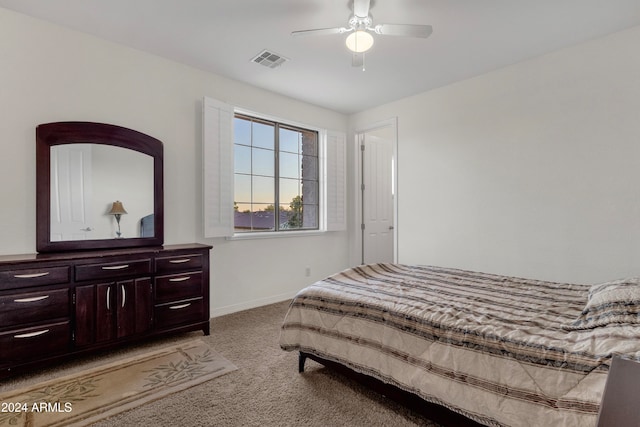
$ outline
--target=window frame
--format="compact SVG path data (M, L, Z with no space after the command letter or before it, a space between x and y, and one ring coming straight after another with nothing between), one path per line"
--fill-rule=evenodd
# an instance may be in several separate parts
M238 108L233 108L233 120L240 118L274 126L274 208L275 212L274 225L275 229L262 231L257 230L241 231L236 230L234 221L232 239L268 237L280 237L302 235L322 234L326 231L326 211L325 184L326 176L324 172L325 168L325 159L323 155L325 147L326 131L318 127L262 114ZM279 200L280 181L279 160L279 128L297 131L307 131L316 133L317 154L317 194L318 194L316 211L317 217L317 226L313 228L280 229L279 218L281 200ZM232 143L235 149L235 137ZM235 165L233 171L235 177Z

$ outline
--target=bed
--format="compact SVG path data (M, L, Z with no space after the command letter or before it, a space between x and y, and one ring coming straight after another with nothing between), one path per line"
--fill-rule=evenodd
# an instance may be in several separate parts
M447 268L393 264L374 264L351 268L317 282L300 291L292 301L281 328L280 345L283 350L301 352L301 370L306 356L338 365L419 397L422 401L439 405L482 425L497 426L595 426L607 374L613 354L640 361L640 279L632 278L591 285L548 282Z

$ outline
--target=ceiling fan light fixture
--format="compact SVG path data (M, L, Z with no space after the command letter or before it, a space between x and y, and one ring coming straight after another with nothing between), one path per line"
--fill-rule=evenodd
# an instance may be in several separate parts
M364 30L356 30L347 36L345 43L348 49L353 52L360 53L365 52L370 49L373 45L374 41L373 36L368 32Z

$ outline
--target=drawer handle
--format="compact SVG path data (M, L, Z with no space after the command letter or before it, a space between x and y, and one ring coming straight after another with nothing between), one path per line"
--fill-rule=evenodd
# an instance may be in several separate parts
M45 296L31 297L27 298L15 299L14 302L19 303L26 303L40 301L48 298L50 296L48 295L43 295Z
M130 266L127 264L123 265L111 266L106 266L100 267L104 270L120 270L128 268Z
M51 274L48 272L42 272L42 273L22 274L14 275L15 278L36 278L45 276Z
M45 329L45 330L38 331L29 333L14 335L14 338L29 338L45 334L45 333L49 332L49 329Z
M184 258L186 259L181 259L171 260L168 262L175 264L185 263L190 261L192 259L188 258Z
M169 282L180 282L185 281L190 279L190 276L184 276L186 277L181 277L173 278L169 279Z
M191 305L191 303L185 303L187 304L176 305L178 306L173 306L169 307L169 309L174 310L185 308Z

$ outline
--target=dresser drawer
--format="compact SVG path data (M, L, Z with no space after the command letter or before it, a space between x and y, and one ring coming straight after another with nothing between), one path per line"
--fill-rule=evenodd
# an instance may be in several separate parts
M0 271L0 289L8 289L34 286L45 285L50 285L68 283L70 279L70 266L61 266L59 267L43 267L20 269Z
M101 263L78 265L75 268L75 277L76 281L80 281L117 278L121 277L146 275L151 273L151 259L137 259L118 262Z
M160 257L156 258L156 269L158 273L165 273L178 271L201 270L203 263L203 254L188 254L184 255L167 257Z
M187 324L204 320L204 303L202 298L197 298L178 302L161 305L155 307L155 314L156 328L162 329L183 324Z
M61 322L45 324L40 326L15 330L6 332L0 334L0 360L2 363L9 362L23 362L32 359L42 358L43 355L49 356L65 352L69 349L70 341L70 325L69 321L63 321Z
M161 303L198 297L203 296L203 289L202 272L190 272L186 273L156 277L156 303Z
M69 316L69 289L65 288L63 289L47 290L35 290L30 292L16 293L0 295L0 327L9 327L15 324L25 324Z

